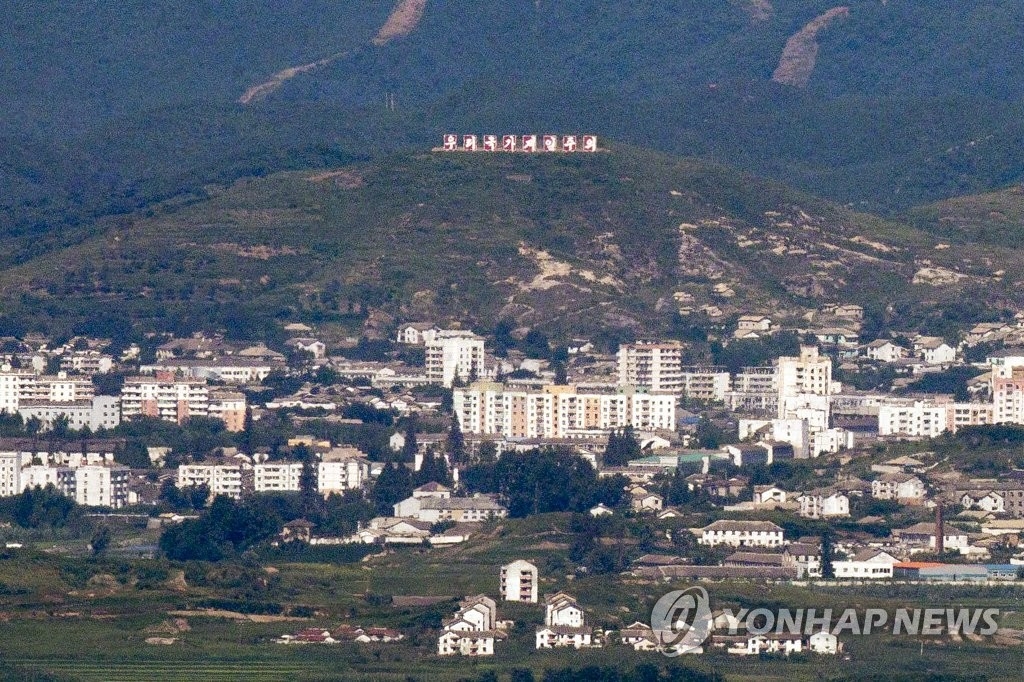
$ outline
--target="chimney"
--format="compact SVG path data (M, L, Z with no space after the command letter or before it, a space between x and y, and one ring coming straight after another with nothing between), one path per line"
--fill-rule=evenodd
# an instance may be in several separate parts
M943 505L940 501L936 508L936 520L935 524L936 542L936 552L940 557L944 552L944 528Z

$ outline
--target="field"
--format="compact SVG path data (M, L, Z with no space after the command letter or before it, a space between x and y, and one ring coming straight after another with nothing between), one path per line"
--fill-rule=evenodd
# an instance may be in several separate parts
M531 668L539 680L545 669L588 665L630 668L645 662L719 672L728 680L860 679L874 675L884 680L895 668L915 680L934 674L1013 680L1024 674L1024 647L970 641L885 635L842 637L849 658L796 656L788 660L728 656L716 651L675 660L614 646L582 652L535 652L532 645L533 631L544 615L540 606L501 604L498 614L517 623L492 660L440 659L434 654L440 619L451 614L455 599L468 594L496 592L498 566L515 557L529 557L542 569L541 592L564 589L578 597L593 625L613 629L648 617L653 601L675 585L655 585L618 576L573 576L566 571L567 516L544 515L520 521L504 521L465 545L444 549L404 548L354 564L277 563L261 567L225 565L173 565L161 560L82 559L23 552L0 560L0 616L3 620L0 677L32 679L45 674L60 680L325 680L470 680L491 669L503 676L515 668ZM706 585L716 608L792 607L843 608L938 606L996 607L1003 610L1003 627L1021 628L1024 586L984 587L758 585L731 581ZM280 645L273 638L313 624L333 628L342 622L400 628L407 638L398 644ZM239 600L244 597L280 604L287 614L306 606L312 618L275 622L190 615L176 626L172 610L195 609L214 600ZM407 606L391 603L393 595L450 597L428 606ZM185 571L187 588L144 578L177 570ZM176 639L172 645L146 644L152 635Z

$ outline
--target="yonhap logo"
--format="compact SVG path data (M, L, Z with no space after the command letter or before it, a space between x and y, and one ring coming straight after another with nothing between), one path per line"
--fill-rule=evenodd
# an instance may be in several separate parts
M663 595L654 606L651 616L651 626L662 653L671 657L700 650L712 631L712 617L708 593L704 588L695 586L684 590L676 590Z

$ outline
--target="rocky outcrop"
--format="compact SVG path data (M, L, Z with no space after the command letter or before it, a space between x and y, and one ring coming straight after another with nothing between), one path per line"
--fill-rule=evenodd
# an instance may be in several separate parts
M807 85L815 67L819 48L816 36L835 21L849 17L849 8L845 6L833 8L817 17L807 24L798 32L789 38L782 53L779 63L772 76L772 80L782 84L801 88Z
M769 20L774 12L774 8L770 0L730 0L731 3L738 6L744 10L752 21L765 21Z

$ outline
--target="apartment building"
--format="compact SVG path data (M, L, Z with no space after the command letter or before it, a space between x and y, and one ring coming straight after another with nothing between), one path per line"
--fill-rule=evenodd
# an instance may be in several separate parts
M630 425L637 429L674 431L676 402L675 395L628 392L618 393L578 393L575 386L546 386L539 390L511 389L499 383L479 382L466 389L459 389L454 392L454 408L464 433L500 435L510 438L565 438L604 433L611 429Z
M108 373L114 367L114 361L112 357L93 350L86 350L82 351L68 351L61 356L59 365L62 372L77 372L85 375L102 374Z
M427 379L451 387L456 378L465 381L484 376L484 339L469 331L455 330L440 330L429 340L425 342L425 363Z
M993 366L992 391L992 417L993 423L1007 423L1024 424L1024 365L1008 364ZM1003 360L1011 360L1010 357Z
M52 428L57 419L62 417L67 419L69 428L73 430L80 430L87 427L92 431L115 428L121 421L120 397L110 396L97 396L89 400L80 400L60 402L56 401L28 399L20 401L18 412L25 421L35 418L42 422L42 430L46 431Z
M219 388L214 388L209 391L208 404L208 415L219 419L224 422L227 431L240 432L245 429L245 419L247 406L245 395L241 392Z
M209 391L205 380L179 379L165 373L161 373L154 377L139 377L126 379L122 392L122 418L138 415L154 417L182 424L191 416L207 416L209 411Z
M714 367L683 367L681 371L681 388L680 392L684 398L709 402L725 402L727 393L730 389L730 375L724 368Z
M617 353L618 365L618 382L619 386L632 387L641 391L653 393L679 393L683 390L682 362L683 346L677 342L658 342L642 341L637 343L621 345Z
M804 394L829 395L838 392L832 381L832 362L829 357L820 355L816 346L801 346L799 357L779 357L776 362L778 381L778 389L780 397Z
M500 572L500 590L501 598L506 601L515 601L531 603L538 603L538 568L533 564L524 560L517 560L501 567Z
M210 379L221 381L231 384L247 384L261 381L282 364L261 358L234 355L215 358L172 358L160 360L153 364L140 366L140 373L144 375L159 375L165 373L179 375L186 378L203 380Z
M918 400L911 403L896 402L880 406L878 415L879 423L879 436L894 436L910 438L934 438L948 429L950 404L939 404L935 402Z
M267 462L269 463L256 464L253 469L254 492L287 491L300 491L300 482L303 466L301 462Z
M83 377L70 377L62 371L56 375L37 375L32 370L13 369L6 365L0 373L0 411L11 413L17 412L23 401L69 402L92 399L95 394L94 387L90 379Z
M17 495L30 488L52 486L81 505L120 508L128 504L128 485L130 470L123 466L107 466L95 464L87 464L76 466L55 466L44 464L33 464L33 452L1 452L0 457L0 496Z
M212 495L225 495L237 499L241 498L243 489L243 478L248 478L243 472L243 468L248 468L241 464L192 464L188 465L180 465L177 470L176 487L181 488L207 485Z

